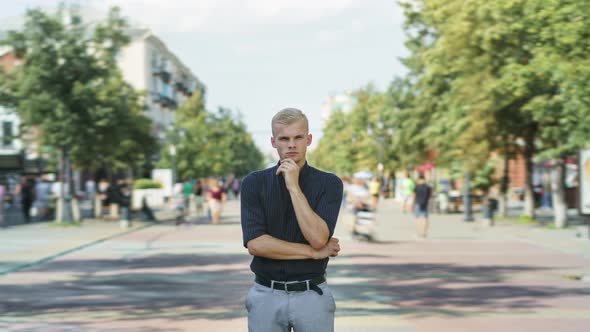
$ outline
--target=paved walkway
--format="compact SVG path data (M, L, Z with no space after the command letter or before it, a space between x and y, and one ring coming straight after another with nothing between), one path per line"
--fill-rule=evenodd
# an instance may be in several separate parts
M584 281L590 274L590 241L577 239L567 231L504 223L491 228L478 223L463 223L459 215L433 215L430 236L427 240L415 240L412 219L409 214L402 214L397 203L389 200L382 203L378 216L378 242L359 241L351 237L352 215L342 212L336 232L343 248L340 256L331 260L328 275L337 303L336 331L529 331L585 331L590 321L590 282ZM248 266L250 259L242 245L238 202L229 201L221 225L211 225L201 219L198 223L176 227L172 223L134 224L135 229L123 230L114 222L85 222L79 229L51 228L43 224L33 224L0 230L0 266L6 267L0 281L0 331L245 331L246 322L243 301L253 278ZM10 260L11 255L22 258Z

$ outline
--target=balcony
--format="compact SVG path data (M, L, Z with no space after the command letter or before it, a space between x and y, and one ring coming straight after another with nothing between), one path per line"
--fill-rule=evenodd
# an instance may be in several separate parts
M178 106L177 102L173 99L169 97L160 94L156 97L154 98L154 102L159 104L162 107L170 109L176 109Z
M171 73L164 68L154 68L153 71L153 75L157 77L160 77L164 82L169 83L171 79Z
M188 97L192 96L193 93L190 90L187 84L183 82L179 81L175 83L175 86L176 90L183 94L184 96Z

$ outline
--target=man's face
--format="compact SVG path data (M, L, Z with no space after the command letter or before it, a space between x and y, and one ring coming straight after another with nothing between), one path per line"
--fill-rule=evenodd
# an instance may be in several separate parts
M300 168L305 164L306 148L312 143L312 135L308 133L307 127L304 121L300 120L288 125L282 124L275 124L273 130L273 136L271 139L272 146L277 149L277 151L281 160L289 158L295 161Z

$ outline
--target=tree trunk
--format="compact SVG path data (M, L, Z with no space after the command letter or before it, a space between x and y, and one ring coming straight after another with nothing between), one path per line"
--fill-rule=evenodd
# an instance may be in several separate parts
M567 204L565 198L565 165L563 160L559 160L554 168L553 173L551 177L551 193L553 205L554 221L556 228L563 228L567 227L568 220L567 219Z
M61 148L60 163L60 175L58 179L60 182L60 192L58 200L56 218L56 222L72 222L74 219L72 208L72 196L71 175L71 171L69 153L69 147L66 146Z
M509 160L508 156L504 156L504 164L503 173L501 181L500 193L498 203L498 212L500 216L504 217L508 217L508 195L509 175L508 177L509 171Z
M471 188L471 172L467 171L465 171L464 176L464 192L463 199L464 213L464 217L463 221L469 222L474 220L472 211Z
M525 198L523 215L530 217L531 219L535 219L535 203L533 185L533 167L534 145L534 134L529 134L525 141L524 156L526 168L525 183Z

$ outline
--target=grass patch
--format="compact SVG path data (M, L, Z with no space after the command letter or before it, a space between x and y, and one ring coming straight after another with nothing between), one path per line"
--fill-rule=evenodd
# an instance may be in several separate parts
M537 222L535 219L527 215L521 214L518 219L518 223L523 224L536 224Z
M546 225L546 228L552 230L556 230L558 229L556 225L554 223L550 223Z
M574 280L578 281L582 279L582 275L580 274L570 274L568 275L563 275L563 276L565 279Z
M48 224L49 227L62 228L77 227L81 227L83 223L75 221L73 222L67 222L63 221L59 222L60 221L55 221Z
M497 220L497 221L504 222L516 223L519 222L519 217L499 217Z
M525 215L521 215L518 217L501 217L497 219L498 221L502 222L506 222L519 224L530 225L537 224L538 222L537 220Z

